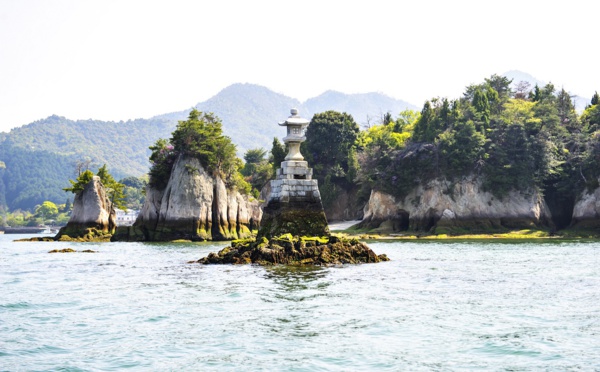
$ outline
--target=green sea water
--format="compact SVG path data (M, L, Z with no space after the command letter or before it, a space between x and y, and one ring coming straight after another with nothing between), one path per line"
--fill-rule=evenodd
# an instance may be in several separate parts
M419 242L397 241L368 243L377 254L386 253L391 262L327 268L305 268L242 266L204 266L186 263L220 249L227 243L177 244L108 243L55 243L11 242L20 236L0 235L0 371L115 371L130 370L175 371L445 371L463 370L548 371L600 371L600 243L591 241L549 241L509 242L497 241ZM48 254L48 250L66 248L98 251L93 253Z

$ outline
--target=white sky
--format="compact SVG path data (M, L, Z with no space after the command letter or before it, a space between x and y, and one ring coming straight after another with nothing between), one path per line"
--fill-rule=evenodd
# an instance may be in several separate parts
M517 69L589 98L600 86L597 45L600 2L587 0L555 1L506 0L502 1L422 0L304 1L222 0L203 1L97 0L0 0L0 132L55 114L74 119L126 120L186 109L211 97L230 84L240 82L259 84L302 101L330 89L347 93L380 92L421 106L426 99L436 96L459 97L466 85L479 82L492 74Z

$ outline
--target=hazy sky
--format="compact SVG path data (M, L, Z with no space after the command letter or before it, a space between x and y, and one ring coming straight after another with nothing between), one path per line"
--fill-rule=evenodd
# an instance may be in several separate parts
M230 84L240 82L259 84L302 101L330 89L351 93L378 91L421 106L424 100L436 96L458 97L466 85L479 82L492 74L517 69L589 98L600 86L600 75L597 56L599 2L578 0L551 2L521 0L487 1L389 1L370 0L360 1L270 1L254 0L250 1L50 0L0 0L0 132L55 114L72 119L126 120L186 109L211 97Z

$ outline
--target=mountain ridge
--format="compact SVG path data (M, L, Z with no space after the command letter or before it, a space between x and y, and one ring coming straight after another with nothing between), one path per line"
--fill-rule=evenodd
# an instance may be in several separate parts
M73 120L55 114L0 134L0 160L6 164L0 175L0 209L31 209L45 200L63 203L68 196L61 190L68 185L68 179L76 177L76 163L90 161L92 170L106 164L113 175L118 179L128 176L141 176L149 170L149 148L158 138L169 138L179 120L185 120L192 107L188 109L157 115L150 118L123 121ZM226 87L210 98L195 105L198 110L214 112L223 121L223 131L238 148L238 156L242 156L247 149L260 147L270 150L274 137L280 137L284 135L277 122L288 117L290 108L297 107L304 117L311 118L313 113L300 101L260 85L247 83L237 83ZM363 105L366 109L354 108L355 115L371 115L369 110L377 110L374 115L390 106L391 98L380 94L372 94L356 105ZM330 110L343 110L332 103L320 103L321 107L326 107ZM392 108L405 107L400 104Z

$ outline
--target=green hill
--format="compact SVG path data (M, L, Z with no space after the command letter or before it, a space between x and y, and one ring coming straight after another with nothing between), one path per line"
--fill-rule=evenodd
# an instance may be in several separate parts
M55 115L12 130L8 133L0 133L0 161L5 163L6 169L0 169L0 208L19 209L31 209L45 200L63 204L68 195L61 190L69 185L68 179L76 177L76 163L88 160L93 171L105 163L117 180L127 176L139 176L147 173L149 165L148 159L150 152L148 148L159 138L169 138L178 120L186 119L191 108L177 112L169 113L150 118L115 122L92 120L71 120ZM197 104L196 108L202 111L211 111L222 119L224 133L237 145L239 157L248 149L259 147L270 149L274 137L282 137L284 133L276 123L288 117L290 108L298 107L302 115L308 118L324 108L354 113L369 112L377 113L404 106L393 106L394 99L375 93L364 95L357 100L355 95L345 100L343 93L336 93L337 100L331 100L331 94L325 94L307 101L305 105L294 99L254 84L233 84L208 100Z

